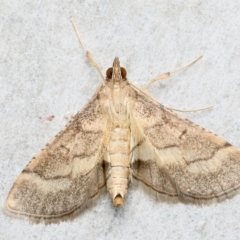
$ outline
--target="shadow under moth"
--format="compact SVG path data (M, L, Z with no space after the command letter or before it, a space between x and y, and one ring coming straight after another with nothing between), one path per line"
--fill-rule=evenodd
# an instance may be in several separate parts
M119 59L115 58L112 68L108 69L102 85L97 90L93 97L87 104L53 140L41 151L35 156L18 177L9 194L5 206L5 210L12 215L25 215L34 220L45 220L49 221L71 215L97 194L102 187L106 186L115 206L122 206L126 195L131 177L141 181L158 193L184 201L203 203L213 200L222 200L234 195L239 186L240 180L240 151L223 139L210 132L179 116L156 101L143 90L128 81L126 75L126 70L120 66ZM88 57L93 64L95 63L89 52Z

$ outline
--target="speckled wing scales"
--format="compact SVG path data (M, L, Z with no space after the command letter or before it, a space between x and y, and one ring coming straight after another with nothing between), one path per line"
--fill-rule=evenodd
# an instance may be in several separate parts
M178 196L180 199L201 202L214 199L221 200L231 196L240 188L240 151L223 139L200 127L185 119L178 116L160 104L153 101L148 97L138 92L136 97L136 101L132 116L132 120L135 126L132 133L132 162L133 176L141 180L158 192L172 196Z
M105 120L102 115L98 99L99 95L97 90L97 92L83 110L78 113L66 127L66 128L62 131L40 152L36 155L23 171L14 184L7 199L5 208L7 212L25 215L35 218L42 219L56 219L70 214L79 208L82 207L86 200L93 197L105 183L102 162L102 153L103 137L106 124Z

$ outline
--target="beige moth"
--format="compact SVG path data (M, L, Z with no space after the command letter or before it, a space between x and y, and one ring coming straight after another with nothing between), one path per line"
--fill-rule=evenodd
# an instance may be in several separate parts
M36 220L49 220L60 219L66 216L70 216L98 193L101 188L106 187L115 206L122 206L128 190L130 179L135 178L151 188L158 193L164 195L184 201L205 203L214 200L220 200L225 199L233 195L239 187L240 179L240 151L223 139L210 132L179 116L153 99L147 92L128 81L126 70L120 66L119 58L115 57L112 67L108 69L102 84L88 103L51 142L32 159L22 172L15 182L7 198L4 210L13 215L24 215ZM88 59L94 64L92 56L87 52Z

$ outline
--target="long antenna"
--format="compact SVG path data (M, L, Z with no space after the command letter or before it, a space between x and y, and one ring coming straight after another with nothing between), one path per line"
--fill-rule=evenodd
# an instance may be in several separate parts
M84 50L85 50L87 59L89 60L96 69L100 75L101 76L103 85L105 85L105 79L100 69L100 68L96 62L91 54L87 49L83 41L76 25L73 18L70 19L73 25L74 29L76 33L80 43Z

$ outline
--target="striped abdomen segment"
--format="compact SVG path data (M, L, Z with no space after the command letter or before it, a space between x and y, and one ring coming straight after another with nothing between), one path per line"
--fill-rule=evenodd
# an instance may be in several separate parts
M106 171L107 181L107 188L113 200L114 206L119 206L123 205L123 200L127 192L129 180L130 170L130 159L129 155L130 147L130 131L129 127L123 128L116 127L112 129L110 138L108 152L106 161L108 162Z

